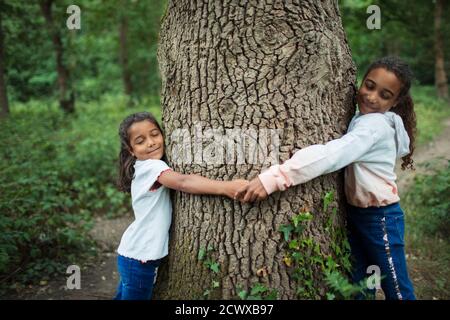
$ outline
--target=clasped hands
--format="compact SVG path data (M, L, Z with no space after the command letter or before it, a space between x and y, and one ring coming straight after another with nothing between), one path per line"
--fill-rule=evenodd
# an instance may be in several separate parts
M234 197L235 200L238 200L244 203L250 202L261 201L267 198L268 195L263 185L258 177L256 177L247 184L239 188L235 194Z

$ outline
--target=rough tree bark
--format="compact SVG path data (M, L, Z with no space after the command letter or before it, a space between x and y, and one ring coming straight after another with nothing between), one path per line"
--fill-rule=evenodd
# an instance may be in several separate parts
M435 38L435 81L438 97L448 99L448 87L447 76L445 71L444 60L444 47L441 27L442 21L442 15L444 8L444 0L437 0L435 6L435 18L434 16Z
M8 102L6 85L5 78L5 58L4 39L2 25L2 16L0 12L0 118L5 117L6 117L9 112L9 106Z
M354 111L355 69L343 30L337 1L274 1L270 0L246 1L214 1L170 0L162 23L158 56L162 79L162 105L168 157L174 170L186 173L195 173L215 179L253 178L275 158L282 162L288 159L294 151L316 143L324 143L343 134ZM305 263L298 266L313 273L312 286L295 279L292 267L287 267L285 256L287 245L279 231L280 225L289 223L290 218L306 207L311 211L314 217L304 232L304 237L309 238L320 247L320 256L325 259L334 255L333 244L336 240L326 223L331 214L323 212L322 198L326 192L334 190L338 194L332 205L338 209L338 215L331 222L333 230L343 230L344 199L341 174L333 173L275 195L260 203L243 205L224 198L176 193L173 198L174 217L172 225L169 257L161 269L155 297L162 299L200 299L205 291L212 288L211 281L218 278L220 285L207 297L225 299L236 298L240 289L249 289L257 283L278 291L278 298L285 299L324 297L326 289L322 269L316 265ZM220 148L231 148L228 144L255 133L258 140L257 148L246 149L244 160L220 153ZM217 276L198 259L198 251L209 246L214 248L209 254L221 267ZM258 162L251 158L252 149L258 149L263 156ZM180 143L180 132L189 136ZM267 144L263 140L268 131L270 138Z
M56 55L56 62L58 77L59 99L60 107L66 112L71 113L75 111L75 100L74 93L70 86L70 73L64 63L64 50L62 40L57 28L54 23L53 19L52 10L53 0L40 0L40 7L46 22L49 33L51 37Z

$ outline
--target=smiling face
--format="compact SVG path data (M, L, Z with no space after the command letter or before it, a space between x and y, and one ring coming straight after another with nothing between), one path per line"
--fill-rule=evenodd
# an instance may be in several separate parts
M134 156L139 160L145 160L152 159L159 160L163 157L164 153L164 140L163 136L161 132L155 124L147 120L137 122L133 123L128 130L128 134L131 147L130 153Z
M361 114L373 113L378 112L383 113L390 110L396 103L402 87L402 84L395 74L383 68L377 68L370 71L364 79L358 92L357 101Z

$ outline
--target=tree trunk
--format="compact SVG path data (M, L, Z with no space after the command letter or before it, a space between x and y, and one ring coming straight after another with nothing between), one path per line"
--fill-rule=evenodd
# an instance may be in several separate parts
M66 112L71 113L75 111L75 99L74 94L70 87L70 75L68 70L64 64L64 51L61 37L56 26L54 24L52 13L52 8L53 0L41 0L40 3L41 10L46 21L47 27L51 36L54 48L56 55L56 63L58 76L59 98L60 107Z
M120 18L119 28L120 56L120 62L122 69L122 76L124 87L124 91L127 96L131 97L133 89L132 84L128 61L127 37L128 29L128 21L126 16L123 13Z
M441 24L444 1L442 0L437 0L435 7L435 80L438 97L448 99L448 87L447 76L445 70L444 61L444 47L442 33Z
M4 42L5 44L2 25L2 17L0 12L0 118L3 118L7 116L9 112L9 107L7 95L7 91L5 79L6 78L5 65L4 60L5 62L5 55Z
M158 56L162 79L162 105L168 158L173 169L185 173L194 173L218 180L251 179L271 164L284 162L297 150L316 143L324 143L344 134L355 109L352 102L355 91L355 69L342 26L337 1L214 1L168 0L168 8L162 23ZM173 198L173 213L169 257L161 269L155 296L161 299L197 299L202 297L228 299L237 297L241 290L249 291L258 283L266 289L276 290L279 299L322 298L327 291L323 270L334 270L329 259L347 268L348 251L341 248L345 246L343 175L333 173L280 193L275 193L263 202L244 205L222 197L196 196L177 192ZM305 223L306 230L297 234L299 246L291 242L296 257L288 246L279 228L300 212L309 210L313 215L313 220ZM323 195L334 190L335 199L330 206L337 209L337 216L323 211ZM214 273L215 263L219 263L220 273ZM209 246L204 259L199 258Z

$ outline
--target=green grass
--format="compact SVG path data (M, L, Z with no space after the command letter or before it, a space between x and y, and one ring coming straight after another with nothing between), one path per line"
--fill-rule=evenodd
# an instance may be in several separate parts
M416 295L419 299L450 299L450 236L449 232L450 206L450 166L445 168L437 167L435 160L425 164L427 174L417 175L414 182L402 199L402 206L406 214L406 224L405 239L408 252L408 263L415 287ZM435 88L430 86L415 86L412 90L412 94L415 105L418 132L417 145L423 145L431 141L443 131L444 121L450 117L450 106L448 102L436 97Z
M450 221L450 161L446 169L430 164L428 173L416 176L414 183L402 199L402 205L405 210L407 227L406 238L406 244L410 257L409 264L415 284L418 297L422 299L450 299L450 231L449 227Z
M412 89L412 95L415 106L415 110L417 118L417 126L418 132L417 141L417 145L422 145L432 140L433 138L441 133L444 126L442 120L450 117L450 107L449 102L437 98L434 87L430 86L414 86Z

